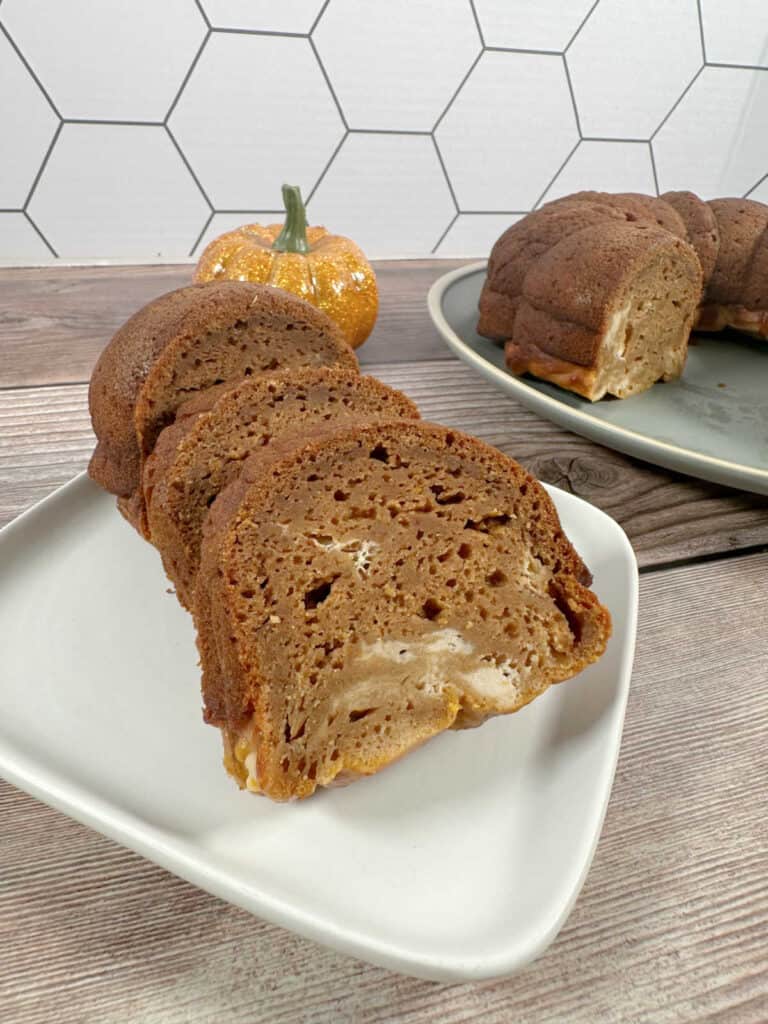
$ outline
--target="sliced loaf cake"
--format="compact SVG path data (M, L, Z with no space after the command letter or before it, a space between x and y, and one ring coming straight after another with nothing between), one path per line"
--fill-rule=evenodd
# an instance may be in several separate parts
M517 711L552 684L570 678L601 656L610 633L610 616L589 588L590 574L564 534L553 504L539 482L495 448L453 430L413 420L321 432L298 449L294 441L271 445L248 458L249 470L220 494L207 521L194 604L207 720L224 732L225 764L241 785L279 800L309 796L317 787L374 772L444 729L480 724L488 716Z
M291 367L335 365L355 370L358 362L338 327L322 312L294 295L265 285L230 281L191 285L162 296L145 306L120 328L100 356L90 381L89 404L97 444L88 472L103 487L120 498L120 510L142 531L146 528L140 485L143 464L162 429L174 420L178 406L200 390L224 382L235 383L244 377Z
M160 551L167 574L174 584L181 604L190 609L199 562L202 528L209 509L221 490L238 477L248 455L278 440L284 433L308 436L321 425L353 421L372 422L419 417L416 407L406 396L371 377L364 377L351 370L317 369L286 372L247 380L232 389L208 389L180 408L175 423L164 430L144 468L144 497L147 508L150 539Z

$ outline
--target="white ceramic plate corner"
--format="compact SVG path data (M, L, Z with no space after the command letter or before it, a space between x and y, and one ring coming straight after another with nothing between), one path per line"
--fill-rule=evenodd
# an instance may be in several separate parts
M215 895L325 945L397 971L439 981L466 981L509 974L541 953L558 933L584 881L597 843L618 755L633 656L637 608L637 567L626 535L608 516L572 496L549 487L567 531L595 575L595 589L613 615L614 633L604 658L577 678L553 689L515 716L493 720L477 730L444 734L373 778L290 805L276 805L237 790L222 772L218 734L201 722L192 625L170 594L156 554L116 514L112 501L82 475L0 531L0 774L37 797Z
M459 268L440 277L430 288L427 303L431 318L449 348L467 364L526 407L557 424L601 444L656 465L727 486L768 495L768 344L732 332L726 337L699 335L691 346L683 376L677 381L657 384L648 391L629 399L591 402L554 385L533 378L513 376L506 370L502 348L476 333L477 304L485 278L486 261Z

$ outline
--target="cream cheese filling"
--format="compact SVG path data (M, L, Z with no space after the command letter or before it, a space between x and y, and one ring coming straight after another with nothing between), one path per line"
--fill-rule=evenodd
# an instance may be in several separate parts
M607 393L615 394L619 391L625 390L629 382L627 378L628 369L625 358L627 341L627 328L629 319L631 304L627 303L612 316L601 345L600 372L596 383L600 393L594 397L601 398Z
M461 690L477 699L492 701L502 709L514 707L518 700L521 671L507 660L497 664L478 657L473 646L455 629L446 628L437 630L421 638L408 640L378 639L372 643L363 645L357 660L375 669L372 678L362 681L362 688L367 688L371 682L383 682L394 674L392 665L400 666L397 676L402 680L412 682L418 690L437 696L449 686ZM359 694L347 691L347 695L359 700ZM526 666L522 674L528 674L531 668Z
M327 552L336 552L351 556L354 567L358 574L365 575L369 569L374 552L380 546L377 542L370 539L364 539L350 538L337 540L332 537L323 535L309 535L309 539L318 547Z
M357 680L344 687L333 702L335 708L345 708L365 704L379 705L387 699L386 688L411 685L420 692L437 697L449 687L470 697L477 704L491 703L496 711L514 710L520 702L520 684L538 664L538 655L529 656L526 664L519 667L513 666L508 659L497 663L477 655L473 644L466 640L458 630L444 627L416 639L403 640L379 638L370 643L364 644L350 665L351 669L366 667ZM262 793L258 775L255 728L252 720L235 739L229 741L234 760L243 769L245 789L254 793Z
M251 792L262 793L258 778L257 756L255 749L255 732L252 721L236 740L233 746L234 759L245 769L245 788Z

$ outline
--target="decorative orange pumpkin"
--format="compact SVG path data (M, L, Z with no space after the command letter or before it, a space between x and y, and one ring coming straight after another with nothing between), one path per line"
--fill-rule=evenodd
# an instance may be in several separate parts
M378 310L378 292L374 271L358 246L347 237L332 235L323 227L308 227L299 187L283 185L282 191L286 212L285 224L268 225L252 224L239 227L214 239L202 253L195 272L195 280L235 279L270 284L293 292L321 309L342 328L351 346L356 348L365 341L373 328Z

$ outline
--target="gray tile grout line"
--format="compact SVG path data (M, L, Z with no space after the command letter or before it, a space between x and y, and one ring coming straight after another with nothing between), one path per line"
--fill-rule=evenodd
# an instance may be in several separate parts
M565 54L576 39L589 19L599 3L599 0L595 0L595 1L590 8L563 49L563 53Z
M324 1L309 30L309 36L311 37L317 27L329 4L331 0L324 0Z
M305 199L305 206L309 206L309 204L326 175L343 145L350 133L347 128L343 133L325 166L309 192Z
M705 66L703 63L698 70L679 97L654 131L650 136L649 142L652 142L664 126L685 97L704 70Z
M480 21L476 8L474 0L469 0L469 4L478 34L481 46L486 47L484 35Z
M340 117L345 131L349 131L350 127L348 123L339 99L333 87L314 41L310 35L307 39L317 62Z
M212 26L209 18L200 0L193 0L207 28L210 30Z
M504 47L485 45L484 50L488 52L492 52L518 54L529 55L552 56L562 56L564 51L560 50L551 50L527 48Z
M186 155L183 151L170 126L169 121L190 79L211 36L211 30L209 26L182 80L162 123L162 126L207 205L209 210L209 216L195 243L194 250L213 216L215 207L199 179Z
M746 192L744 194L743 198L748 198L762 183L768 179L768 173L766 173Z
M656 163L652 140L648 140L647 142L650 158L653 177L657 196L660 196L660 189Z
M468 209L460 208L459 215L486 216L524 216L533 211L530 210L503 210L499 209L493 210L486 210Z
M430 255L434 255L436 251L447 235L450 230L457 220L460 215L457 210L447 226L439 237L437 241L430 251Z
M706 65L707 61L705 39L703 23L703 17L702 13L701 0L696 0L698 25L699 29L702 59Z
M485 48L481 46L477 55L464 75L456 89L449 99L447 104L431 129L431 134L434 135L451 107L485 52Z
M582 136L581 141L586 142L609 143L619 143L648 144L649 138L623 137L611 137L589 136Z
M37 86L53 112L60 120L62 116L56 105L18 46L2 21L0 21L0 30L3 34Z
M25 214L31 201L39 182L52 154L54 148L63 130L64 122L60 120L58 125L53 135L29 189L24 202L23 207Z
M272 30L264 30L240 28L219 27L212 25L210 31L215 34L246 35L252 36L275 37L306 39L310 37L310 32L295 32Z
M430 130L388 129L366 128L347 128L348 134L372 134L395 135L430 136L433 132Z
M191 177L212 213L215 209L215 207L186 156L168 124L163 127L167 135L180 157Z
M177 105L186 86L211 36L211 29L209 28L206 32L202 41L192 61L183 78L167 112L162 123L166 126Z
M210 210L208 216L189 251L188 256L193 257L195 251L200 243L202 238L211 222L215 214L213 210Z
M59 258L59 255L27 210L25 210L24 215L30 225L40 238L56 260Z
M460 207L441 152L435 134L430 135L431 140L440 165L457 215L460 211Z
M250 215L256 213L258 214L285 215L285 209L243 209L217 208L212 212L216 215Z
M750 64L744 64L725 62L721 62L705 61L705 66L713 68L737 70L768 71L768 64L764 65Z
M581 124L574 91L569 69L566 55L564 52L561 56L562 64L564 69L573 112L577 131L580 141L583 137Z
M83 125L106 126L137 127L153 127L164 128L164 121L125 120L113 119L91 118L62 118L62 123L66 125Z
M582 140L579 138L566 157L550 180L546 187L532 206L534 212L542 202L547 194L578 148L581 144Z

